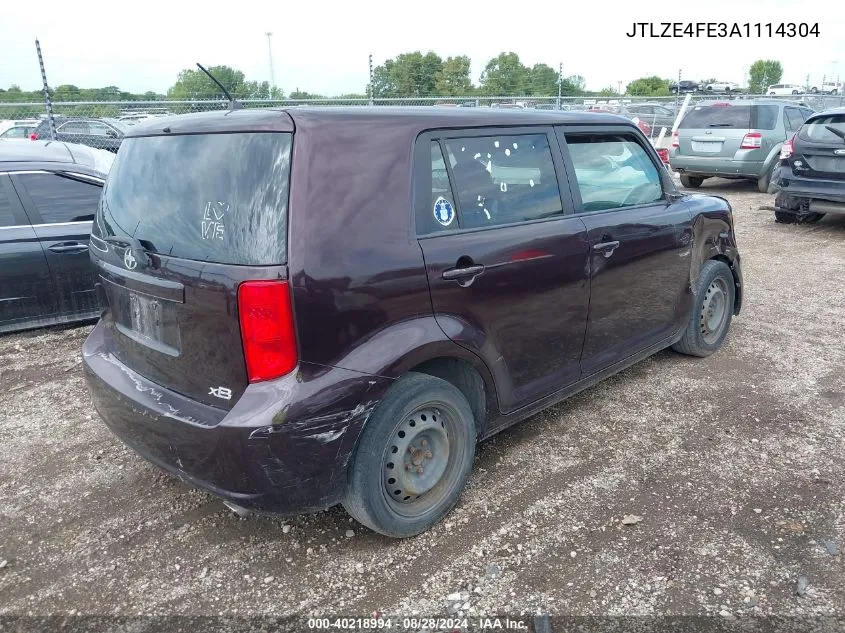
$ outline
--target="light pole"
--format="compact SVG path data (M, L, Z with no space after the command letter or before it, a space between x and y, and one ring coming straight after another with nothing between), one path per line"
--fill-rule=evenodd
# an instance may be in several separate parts
M270 70L270 80L271 94L274 87L275 87L275 83L272 52L271 43L272 32L266 32L265 34L267 38L268 44L269 72Z

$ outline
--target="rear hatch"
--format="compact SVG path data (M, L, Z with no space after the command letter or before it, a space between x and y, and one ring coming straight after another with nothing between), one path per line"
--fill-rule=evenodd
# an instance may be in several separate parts
M231 408L249 384L238 314L238 287L246 280L286 280L287 214L292 132L236 132L175 134L128 138L122 143L105 185L92 232L91 253L107 307L100 322L109 332L115 358L147 379L196 400L225 409Z
M845 112L819 115L812 117L799 129L790 161L792 165L793 172L796 176L845 181ZM800 164L796 168L796 161Z
M778 124L779 106L769 104L759 105L734 105L726 103L720 104L695 106L685 115L678 128L678 154L690 156L730 159L736 158L753 162L765 160L769 148L764 147L763 137L770 137ZM743 149L743 154L736 155Z

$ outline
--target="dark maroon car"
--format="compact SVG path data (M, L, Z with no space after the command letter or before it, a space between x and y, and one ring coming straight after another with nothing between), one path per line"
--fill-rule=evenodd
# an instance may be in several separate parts
M360 107L342 108L243 109L168 118L133 127L119 149L94 223L91 252L105 311L83 347L84 365L96 408L112 431L149 461L238 507L264 512L291 513L343 504L352 516L378 532L399 537L417 534L440 520L457 502L472 466L477 442L667 347L704 357L721 347L742 298L742 278L730 207L723 198L679 193L650 143L630 120L615 115L516 110Z

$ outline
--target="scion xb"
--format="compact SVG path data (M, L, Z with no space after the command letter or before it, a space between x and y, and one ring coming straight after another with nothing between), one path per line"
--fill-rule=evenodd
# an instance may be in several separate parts
M91 237L91 254L105 311L83 346L84 368L96 408L110 429L147 460L237 507L266 513L294 513L342 504L354 518L378 532L398 538L417 534L441 520L459 500L480 441L666 347L703 358L720 348L741 305L743 282L730 205L723 198L678 192L649 142L629 119L609 114L447 108L307 108L247 109L179 116L138 124L127 133L105 185Z

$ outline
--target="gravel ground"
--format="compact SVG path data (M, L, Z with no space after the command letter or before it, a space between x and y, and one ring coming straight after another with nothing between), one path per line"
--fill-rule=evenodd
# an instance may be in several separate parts
M745 306L722 350L705 360L663 352L501 434L480 448L471 482L460 503L444 523L418 537L398 542L359 527L340 509L291 518L237 517L211 496L182 484L131 453L109 433L92 410L81 373L78 351L90 327L0 337L0 614L344 614L397 613L541 613L590 615L845 614L845 461L845 349L845 218L825 217L818 225L780 226L763 206L773 202L748 183L713 180L702 189L727 197L733 203L747 289Z

